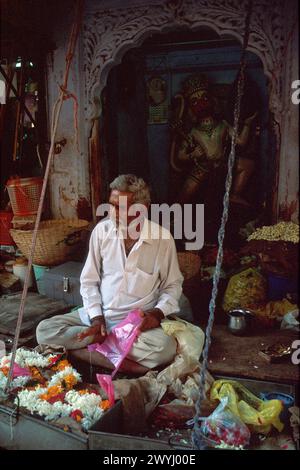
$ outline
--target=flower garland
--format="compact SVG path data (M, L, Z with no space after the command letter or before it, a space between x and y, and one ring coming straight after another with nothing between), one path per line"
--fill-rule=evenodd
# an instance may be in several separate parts
M12 389L14 389L26 386L26 385L31 379L31 377L25 376L19 376L21 377L16 377L13 381L12 379L11 385ZM0 396L4 395L4 391L6 388L8 378L6 374L2 371L0 369Z
M81 377L79 373L71 366L66 366L63 370L56 372L52 377L48 384L48 387L53 387L51 386L60 385L63 381L65 384L65 388L70 389L74 387L77 383L81 381Z
M57 390L53 390L55 386L47 388L38 387L34 390L23 390L18 393L18 398L15 399L15 403L27 409L31 414L35 413L44 417L47 421L69 416L82 424L83 429L88 430L95 422L99 420L103 413L109 407L108 400L102 400L101 396L94 393L87 392L83 394L72 389L63 395L61 387L57 387ZM58 400L51 404L51 398L56 398L54 397L59 396Z
M19 348L16 352L15 362L21 367L28 367L33 366L41 368L49 367L51 365L53 360L58 358L60 356L51 354L44 356L36 351L28 350L24 348ZM0 364L0 369L6 365L10 362L11 358L11 354L3 357Z
M46 400L40 398L40 396L47 393L47 388L38 387L34 390L23 390L18 393L18 398L15 399L14 403L22 407L26 408L31 414L35 413L43 417L48 421L56 419L60 417L65 417L69 416L72 410L71 406L60 401L54 403L50 403Z
M61 360L61 355L51 355L43 356L35 351L31 351L20 348L16 354L16 361L17 367L22 367L24 372L30 371L29 375L16 377L11 383L11 388L16 390L22 388L17 393L14 403L25 408L32 414L37 414L43 417L47 421L69 416L77 422L81 423L83 429L88 430L102 415L106 409L110 406L108 400L102 400L101 396L95 392L90 392L86 389L77 391L72 388L82 380L80 375L71 365L67 360ZM0 392L5 390L9 368L10 356L5 356L0 363ZM38 368L50 368L54 373L48 382L40 372ZM33 389L32 387L25 388L32 381L37 382Z
M80 410L83 416L81 422L84 429L89 429L95 422L99 420L106 408L107 401L102 402L102 400L100 396L94 393L87 393L83 395L78 392L74 390L70 390L72 391L67 392L65 399L72 407L72 411ZM77 420L79 420L78 417L77 415Z

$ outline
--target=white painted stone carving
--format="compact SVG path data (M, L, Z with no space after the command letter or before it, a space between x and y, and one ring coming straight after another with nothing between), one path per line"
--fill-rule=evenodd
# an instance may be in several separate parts
M100 94L106 83L109 71L115 65L120 63L125 52L132 47L138 47L148 37L152 34L182 27L196 29L202 26L210 27L222 37L231 36L243 43L245 16L248 0L168 0L157 2L145 1L129 2L123 1L124 7L103 9L100 2L88 2L84 25L83 41L84 53L85 87L85 111L88 121L100 114ZM251 23L251 30L248 49L258 55L262 61L265 73L270 81L270 109L274 114L275 120L280 121L282 109L282 89L281 76L284 59L284 52L289 33L285 28L283 21L284 15L284 2L277 0L271 2L267 0L255 0Z

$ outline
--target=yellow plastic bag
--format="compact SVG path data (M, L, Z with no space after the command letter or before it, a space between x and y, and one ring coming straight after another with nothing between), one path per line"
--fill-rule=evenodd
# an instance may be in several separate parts
M283 406L280 400L272 400L264 401L258 398L237 381L220 379L220 380L215 381L211 389L210 396L211 400L220 400L225 397L228 399L227 407L255 432L264 434L268 434L273 426L280 432L282 431L284 426L282 422L280 421L279 416L283 408Z
M289 312L297 309L297 305L290 302L286 299L278 301L270 301L265 305L263 305L257 308L251 308L251 309L257 318L268 319L273 320L282 319L284 315Z
M261 303L266 301L267 285L265 278L254 268L249 268L231 277L227 286L223 302L223 309L226 311L236 308L245 308L254 304Z

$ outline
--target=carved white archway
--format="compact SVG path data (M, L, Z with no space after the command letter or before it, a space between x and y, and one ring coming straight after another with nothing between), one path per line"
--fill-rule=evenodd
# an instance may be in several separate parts
M161 33L171 29L187 27L193 30L204 26L213 29L220 37L229 36L236 38L241 44L243 40L245 16L248 0L182 0L145 2L141 0L129 7L125 3L123 8L102 9L94 3L89 4L85 18L83 40L84 49L85 89L85 113L88 123L100 114L100 94L105 86L109 72L113 66L121 62L123 56L130 48L139 47L147 37L154 33ZM251 25L248 50L254 52L262 61L265 73L270 81L270 109L273 114L278 123L282 112L282 87L281 70L284 59L285 44L288 33L283 23L284 13L284 2L277 0L271 2L267 0L256 0L254 4Z

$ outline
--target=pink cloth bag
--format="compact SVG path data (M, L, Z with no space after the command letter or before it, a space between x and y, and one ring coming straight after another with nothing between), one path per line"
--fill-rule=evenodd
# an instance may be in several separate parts
M115 367L115 368L111 375L103 374L97 374L97 379L100 385L107 395L111 405L115 404L114 389L112 380L131 348L139 333L138 328L143 319L140 310L132 310L127 316L127 317L114 327L102 344L98 344L98 343L88 346L88 351L97 351L111 361Z

